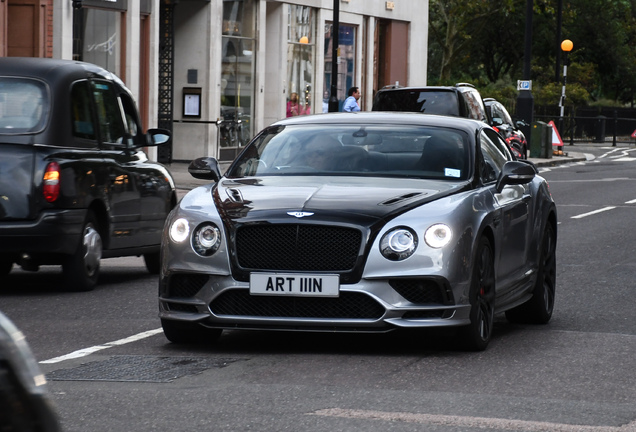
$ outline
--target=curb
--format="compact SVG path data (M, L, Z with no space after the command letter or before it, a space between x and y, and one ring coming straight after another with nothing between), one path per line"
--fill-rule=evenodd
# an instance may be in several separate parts
M529 158L536 166L541 167L551 167L565 164L575 162L582 162L588 160L585 154L581 153L573 153L567 154L563 156L555 156L551 158Z

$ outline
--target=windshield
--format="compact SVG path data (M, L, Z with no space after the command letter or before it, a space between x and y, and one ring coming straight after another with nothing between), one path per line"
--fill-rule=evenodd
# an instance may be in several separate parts
M291 175L340 175L430 178L454 181L461 181L469 178L469 148L467 135L460 131L448 128L394 125L369 126L353 125L296 125L283 127L273 127L267 130L248 146L233 164L226 176L232 178L252 176Z
M0 77L0 134L12 134L31 133L40 131L44 126L48 109L47 94L45 85L39 81L28 79L5 77Z

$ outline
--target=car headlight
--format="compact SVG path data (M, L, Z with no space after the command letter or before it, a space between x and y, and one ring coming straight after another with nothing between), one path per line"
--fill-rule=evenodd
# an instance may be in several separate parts
M170 237L175 243L180 243L187 239L190 232L189 224L186 218L180 218L174 221L173 221L169 231Z
M451 241L452 237L452 232L451 228L444 224L436 224L429 227L426 231L424 237L425 241L430 247L435 248L441 248L447 245Z
M384 257L390 260L395 261L403 260L411 256L417 248L418 240L417 236L415 232L405 227L399 227L391 230L384 234L380 242L380 251Z
M196 253L203 256L209 256L215 253L218 249L221 243L221 234L219 228L214 224L209 222L200 225L194 230L192 238L192 246Z

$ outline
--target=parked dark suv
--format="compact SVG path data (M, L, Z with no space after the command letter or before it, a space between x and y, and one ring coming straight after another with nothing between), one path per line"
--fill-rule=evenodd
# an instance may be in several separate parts
M75 61L34 58L0 58L0 278L8 273L15 262L27 270L37 270L40 265L61 263L67 288L74 290L91 290L97 282L101 258L137 255L143 255L149 272L158 273L162 230L167 215L176 204L175 186L169 171L162 165L148 160L142 148L164 144L171 138L168 130L151 129L144 133L133 97L120 80L111 73L95 65Z
M388 86L378 91L374 98L372 111L395 111L416 112L469 118L483 121L490 124L489 118L481 96L477 89L469 83L459 83L454 86L438 86L410 87Z

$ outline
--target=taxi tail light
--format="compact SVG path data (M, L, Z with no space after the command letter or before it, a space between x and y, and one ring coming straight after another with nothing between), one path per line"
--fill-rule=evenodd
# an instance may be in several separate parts
M43 177L43 193L44 197L47 202L54 202L58 199L60 190L60 168L58 162L52 162L47 165Z

